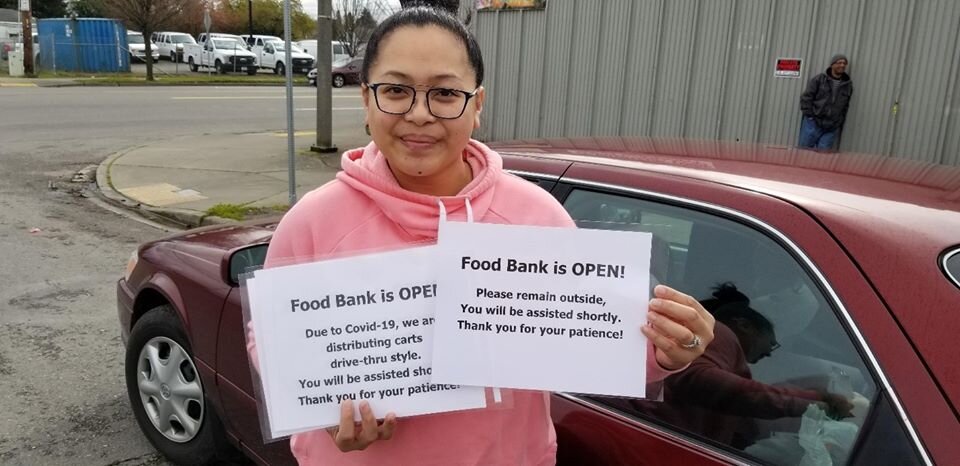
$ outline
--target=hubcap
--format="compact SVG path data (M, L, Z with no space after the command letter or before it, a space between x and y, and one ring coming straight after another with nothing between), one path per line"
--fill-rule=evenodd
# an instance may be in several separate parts
M188 442L194 438L202 425L205 407L202 386L194 364L184 348L171 339L164 337L155 337L147 342L140 351L137 370L137 379L140 396L145 411L155 428L169 440L179 443Z

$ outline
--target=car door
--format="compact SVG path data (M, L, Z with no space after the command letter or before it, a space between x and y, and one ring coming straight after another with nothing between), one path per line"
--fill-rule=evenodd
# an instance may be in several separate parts
M706 304L720 284L731 284L747 297L751 314L732 315L726 307L714 311L718 319L715 343L689 369L649 386L650 399L630 399L555 393L552 408L559 448L557 464L879 464L896 457L898 464L921 464L923 457L909 425L901 422L900 402L887 374L872 359L888 350L872 352L853 317L861 316L870 321L870 334L885 336L874 342L914 354L885 307L837 243L814 219L793 205L765 195L686 178L622 168L574 164L554 191L579 227L651 232L651 282L673 286ZM919 362L912 370L910 385L931 385ZM637 362L627 357L618 363L626 369Z
M246 453L254 455L273 466L295 465L296 463L289 449L289 442L285 440L264 444L256 397L246 345L246 339L240 288L234 286L227 297L220 320L217 344L217 374L221 403L225 412L224 421L249 451ZM253 267L262 266L266 245L260 252L250 256L256 258L247 265Z
M278 60L275 56L275 49L273 44L268 42L263 47L262 62L262 66L269 68L275 68L276 64Z

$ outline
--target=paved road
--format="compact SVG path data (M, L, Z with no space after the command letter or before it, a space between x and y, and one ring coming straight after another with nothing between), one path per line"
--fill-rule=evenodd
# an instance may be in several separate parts
M82 196L82 185L69 182L75 172L125 148L174 136L279 130L285 128L283 88L0 88L0 284L0 465L123 465L166 464L140 434L129 408L122 377L123 351L116 319L114 285L133 249L140 243L166 233L95 206ZM335 126L362 131L362 111L356 87L335 91ZM301 88L296 92L297 129L312 130L315 104L309 89Z

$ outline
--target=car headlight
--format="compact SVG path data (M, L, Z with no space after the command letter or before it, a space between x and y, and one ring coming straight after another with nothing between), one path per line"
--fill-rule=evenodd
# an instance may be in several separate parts
M131 255L128 261L124 275L124 280L129 281L131 275L135 268L137 264L139 259L139 255L136 249Z

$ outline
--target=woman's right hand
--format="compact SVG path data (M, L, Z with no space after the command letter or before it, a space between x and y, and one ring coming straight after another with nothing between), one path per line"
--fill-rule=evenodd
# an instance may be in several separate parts
M360 401L360 409L361 421L358 425L354 420L353 401L348 399L341 402L341 411L340 426L326 429L333 439L337 447L343 452L363 450L377 440L388 440L392 437L398 422L394 413L387 413L383 423L379 425L367 401Z

